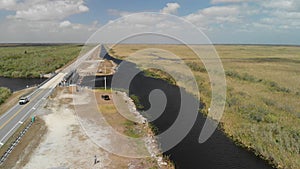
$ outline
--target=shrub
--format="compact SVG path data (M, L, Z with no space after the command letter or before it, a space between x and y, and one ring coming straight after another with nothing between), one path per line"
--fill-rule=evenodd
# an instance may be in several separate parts
M281 92L285 93L289 93L291 92L290 89L283 87L279 86L276 82L272 81L264 81L264 85L265 84L270 87L268 88L272 91Z
M130 97L133 101L136 106L136 108L140 110L144 109L144 106L141 104L140 99L138 96L131 94Z
M276 102L270 99L264 98L261 100L268 106L273 106L277 103Z
M0 104L4 103L5 101L12 93L10 89L4 87L0 87Z
M241 75L238 73L234 71L226 71L225 74L229 77L244 81L254 83L262 83L267 86L268 86L271 91L281 92L286 93L290 93L291 91L290 89L283 87L279 86L276 82L272 81L271 81L260 79L246 73L245 73Z
M198 64L194 62L188 62L187 65L188 66L194 71L198 72L202 72L205 73L206 71L207 70Z
M52 72L74 59L78 56L81 49L78 45L57 45L53 46L47 46L49 47L41 46L31 46L17 47L19 48L14 47L10 48L0 47L0 76L18 78L38 78L42 72L44 74ZM24 53L25 49L27 52L26 54Z
M229 108L230 107L235 106L240 104L240 102L239 98L235 97L228 97L226 100L226 102Z

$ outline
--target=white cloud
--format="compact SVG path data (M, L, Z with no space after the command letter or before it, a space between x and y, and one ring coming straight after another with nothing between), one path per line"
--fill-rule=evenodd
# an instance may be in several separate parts
M271 0L267 1L264 1L259 3L264 9L264 13L265 15L259 20L259 24L271 25L273 30L274 29L299 29L300 27L300 1L298 0Z
M131 14L132 12L125 11L121 11L116 9L108 9L107 11L110 15L117 16L125 16Z
M239 6L214 6L212 7L206 8L198 11L198 12L190 14L184 17L184 19L186 19L191 22L197 25L198 26L204 27L208 27L212 24L232 23L239 22L240 18L241 11Z
M9 10L16 5L16 0L1 0L0 3L0 9L4 9Z
M0 24L0 38L1 36L0 42L37 42L35 43L44 42L85 42L88 38L93 33L101 26L94 22L90 24L82 24L72 23L68 21L58 22L60 21L38 21L16 20L6 20Z
M238 15L240 11L239 12L239 7L237 6L215 6L207 8L206 8L202 10L201 11L202 14L206 16L233 16L231 15L235 16Z
M232 3L245 2L249 0L211 0L212 5L213 4L224 3Z
M83 24L73 23L65 19L72 15L81 13L89 11L89 9L85 4L84 0L0 0L0 10L3 9L12 11L16 11L14 15L7 16L7 19L0 22L0 36L2 42L74 42L79 41L83 42L95 31L100 27L97 20L90 24Z
M64 28L62 27L67 27L71 26L72 23L69 21L64 21L60 23L59 26L59 27Z
M86 12L90 9L85 5L83 0L59 0L49 1L43 0L39 1L33 0L26 0L28 1L21 2L17 4L16 14L13 16L9 16L9 18L20 19L37 21L54 20L60 20L65 18L71 15Z
M300 19L300 12L292 12L280 11L276 11L271 14L281 19Z
M167 2L166 7L164 7L161 11L161 13L170 14L176 14L178 9L180 8L180 5L177 3L168 3Z
M297 33L300 28L300 0L270 0L266 1L256 0L210 0L211 6L180 17L193 23L207 33L214 36L219 35L224 38L229 38L236 35L240 32L248 32L251 40L259 35L263 36L267 32L271 34L282 31L289 32L293 31ZM98 21L88 24L83 24L73 23L67 19L69 16L89 11L89 9L85 4L84 0L0 0L0 10L6 10L15 11L15 14L11 14L7 19L0 22L0 36L2 41L7 40L13 42L19 39L26 41L32 39L39 41L49 40L50 41L76 41L80 40L84 41L89 35L99 27ZM131 11L123 11L115 9L107 9L108 14L115 16L120 16L124 17L114 28L110 29L112 35L117 34L126 34L140 30L146 31L159 30L169 30L186 33L184 26L177 23L171 20L165 20L166 16L151 15L151 13L145 14L135 15L131 17L125 17L134 13ZM168 3L162 8L155 11L163 14L176 14L180 6L178 3ZM215 39L222 39L218 37Z
M261 3L263 7L277 10L295 10L300 9L300 4L299 0L270 0L268 1L264 1Z

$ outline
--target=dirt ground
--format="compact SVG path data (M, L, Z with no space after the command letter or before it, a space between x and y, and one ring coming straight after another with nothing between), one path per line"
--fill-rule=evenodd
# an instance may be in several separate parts
M100 147L95 140L105 141L107 147L117 147L123 144L123 145L120 151L125 151L140 150L137 144L137 147L126 146L126 142L114 142L116 141L107 130L103 130L101 124L97 126L102 130L99 130L91 137L88 132L89 128L84 128L80 125L83 121L90 122L97 117L89 113L94 112L86 105L92 101L91 94L95 94L88 89L83 89L76 94L72 94L68 88L58 88L53 94L47 103L44 109L38 112L38 117L44 121L47 131L39 143L36 143L36 148L29 146L25 148L24 153L29 158L25 159L20 157L14 169L24 168L25 169L39 169L43 168L50 169L84 169L82 168L99 169L106 168L113 169L128 168L133 169L156 168L160 168L156 159L152 157L138 158L130 158L117 155ZM98 96L95 102L99 102L107 107L102 108L106 113L108 120L112 123L112 126L117 128L116 131L130 135L136 132L143 133L144 128L139 125L128 123L124 117L116 115L117 111L111 108L113 102L105 102L100 98ZM167 165L161 168L171 168ZM98 123L91 123L94 125ZM129 130L131 132L125 132Z
M107 75L114 74L116 66L118 66L115 63L109 60L102 60L104 61L100 63L98 67L97 74L95 74L99 76L103 75Z

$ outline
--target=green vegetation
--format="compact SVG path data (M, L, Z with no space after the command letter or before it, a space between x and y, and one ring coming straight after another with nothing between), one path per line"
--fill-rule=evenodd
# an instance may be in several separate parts
M158 69L151 68L143 71L145 76L155 78L159 78L166 81L171 84L176 85L176 82L173 77L168 74Z
M9 89L4 87L0 87L0 105L5 102L6 98L7 100L8 98L12 93L10 89L9 91Z
M279 168L295 169L300 167L300 84L300 47L292 46L258 46L236 45L217 45L216 48L222 61L225 70L227 86L227 94L225 111L221 121L221 126L225 133L237 143L251 150L257 155L267 160ZM181 45L119 45L114 47L114 53L118 56L130 56L132 48L137 49L156 48L169 51L181 57L193 72L201 95L200 99L204 106L200 112L207 114L211 99L211 89L208 75L203 64L194 53L185 46ZM196 46L204 52L207 46ZM198 92L187 89L188 92Z
M131 94L130 97L133 101L136 106L136 108L140 110L144 109L144 107L140 102L140 98L138 96Z
M257 78L253 76L248 74L249 73L244 73L241 75L238 73L234 71L226 71L226 75L229 77L248 82L255 83L261 83L267 86L270 90L270 91L274 91L279 92L289 93L291 92L290 89L283 87L279 86L276 82L272 81L265 80L260 78Z
M125 134L130 137L135 138L139 138L143 136L143 135L142 131L138 128L136 123L132 122L133 121L126 120L126 122L124 124L125 128L124 133Z
M35 78L41 75L53 72L58 69L62 67L71 61L78 57L82 47L82 45L51 45L49 46L24 46L0 47L0 76L6 77L19 78Z
M194 62L187 62L187 66L189 66L192 70L193 71L197 72L201 72L205 73L206 71L206 69L198 64Z

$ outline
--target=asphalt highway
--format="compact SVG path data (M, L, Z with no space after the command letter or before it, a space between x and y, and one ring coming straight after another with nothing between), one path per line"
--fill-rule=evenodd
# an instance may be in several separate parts
M76 62L73 63L67 67L48 81L39 87L33 92L29 95L30 101L26 104L21 105L17 104L15 105L9 110L0 117L0 147L5 144L5 143L20 126L37 111L39 111L40 106L44 103L53 90L63 79L66 74L75 69L83 62L96 50L100 50L99 45L92 49L84 55L78 58Z

